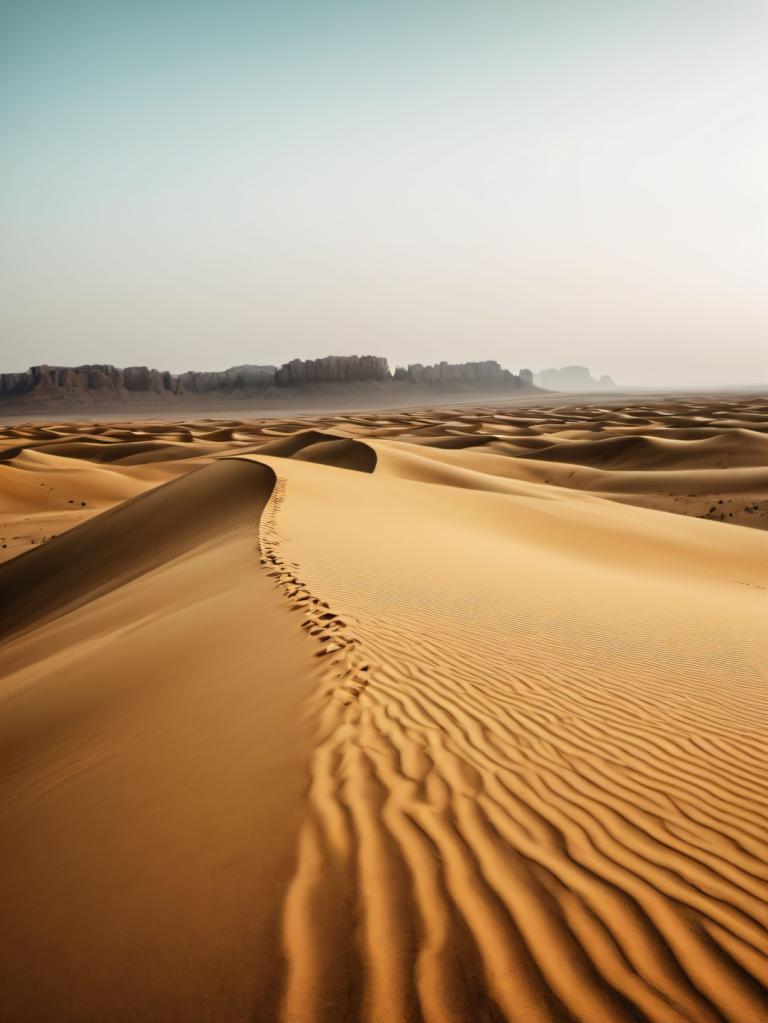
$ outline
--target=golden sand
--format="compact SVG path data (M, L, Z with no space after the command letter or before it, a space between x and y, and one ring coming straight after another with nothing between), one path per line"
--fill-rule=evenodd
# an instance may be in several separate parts
M463 1023L509 1021L752 1023L768 1019L768 696L765 676L768 560L768 402L699 398L605 408L587 405L447 409L273 420L28 424L1 430L0 688L0 903L3 907L0 1021L280 1021L284 1023Z

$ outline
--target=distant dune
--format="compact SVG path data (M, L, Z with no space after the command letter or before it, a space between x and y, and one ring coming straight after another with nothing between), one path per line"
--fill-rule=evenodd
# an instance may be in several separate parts
M0 1023L122 1021L525 1023L755 1023L768 1018L768 696L765 685L768 557L768 400L694 398L621 405L528 403L271 419L27 423L0 429L0 678L0 894L4 923L0 964Z

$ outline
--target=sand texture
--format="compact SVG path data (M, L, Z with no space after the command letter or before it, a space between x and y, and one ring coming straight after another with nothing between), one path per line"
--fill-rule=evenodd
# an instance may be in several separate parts
M768 401L759 397L693 397L632 403L468 407L255 420L26 423L0 430L0 789L0 1023L176 1021L266 1023L758 1023L768 1020L768 533Z

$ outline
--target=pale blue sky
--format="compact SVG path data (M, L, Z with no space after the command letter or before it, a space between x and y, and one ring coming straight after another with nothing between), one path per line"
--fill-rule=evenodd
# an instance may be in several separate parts
M387 3L106 2L0 2L0 370L17 370L36 362L146 364L176 370L354 352L386 354L392 362L495 358L512 368L583 362L626 383L708 384L768 381L768 142L768 5L737 0L685 2Z

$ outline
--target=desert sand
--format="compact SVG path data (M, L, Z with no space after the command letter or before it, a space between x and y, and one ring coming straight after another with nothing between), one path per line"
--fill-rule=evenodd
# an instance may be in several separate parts
M768 690L765 673L768 584L768 399L700 395L623 404L538 402L261 419L28 422L0 428L0 899L3 909L0 1012L2 1023L178 1021L314 1023L545 1023L715 1023L768 1021Z

